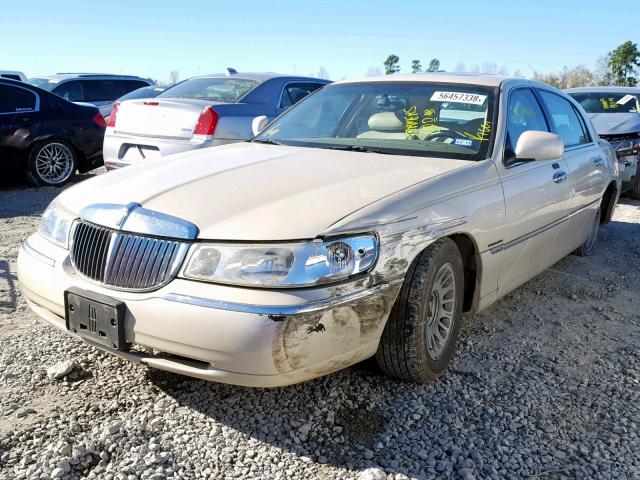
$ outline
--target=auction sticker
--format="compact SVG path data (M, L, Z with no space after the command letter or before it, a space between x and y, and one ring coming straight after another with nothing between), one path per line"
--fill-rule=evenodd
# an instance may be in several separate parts
M437 91L432 94L431 101L447 102L451 102L471 104L476 105L482 105L485 101L487 97L486 95L481 95L477 94L456 92Z
M623 105L630 101L631 100L636 98L633 95L627 94L616 102L618 104Z

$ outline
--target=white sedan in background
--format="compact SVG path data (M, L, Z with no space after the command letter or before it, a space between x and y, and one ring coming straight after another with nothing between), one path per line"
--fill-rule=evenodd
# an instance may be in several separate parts
M270 73L239 73L229 68L225 74L215 74L191 78L169 88L151 99L128 100L115 104L108 120L103 149L103 153L106 169L113 169L147 160L155 160L171 154L246 140L252 137L252 122L255 117L262 116L272 119L309 94L330 82L322 79L281 75Z

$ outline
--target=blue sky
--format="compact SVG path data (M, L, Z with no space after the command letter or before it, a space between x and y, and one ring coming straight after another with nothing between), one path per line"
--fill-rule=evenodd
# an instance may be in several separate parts
M268 1L251 0L229 1L153 1L142 0L74 1L70 0L18 2L3 0L0 18L0 69L21 70L29 76L64 71L108 72L134 74L166 81L171 70L178 70L181 78L218 71L230 66L242 71L273 71L308 75L324 66L333 80L363 76L371 67L380 67L389 53L398 54L403 72L410 71L411 59L420 59L425 66L431 58L439 58L443 69L453 70L461 61L469 68L487 61L528 76L535 70L547 72L578 64L594 67L597 58L627 40L640 42L640 35L632 19L638 10L637 0L611 2L540 0L523 2L515 0L438 2L389 0L349 1Z

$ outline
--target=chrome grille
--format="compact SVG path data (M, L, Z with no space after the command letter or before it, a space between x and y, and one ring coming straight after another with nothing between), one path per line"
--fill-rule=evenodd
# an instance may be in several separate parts
M119 231L80 220L74 224L70 249L70 258L75 270L87 278L113 288L140 291L156 289L167 283L175 276L189 247L189 242L165 238L154 237Z

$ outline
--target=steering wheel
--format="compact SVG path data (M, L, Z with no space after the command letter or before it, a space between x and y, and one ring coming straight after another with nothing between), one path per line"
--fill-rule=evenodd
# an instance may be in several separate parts
M440 130L427 135L423 138L423 140L428 141L432 141L433 139L445 137L443 138L450 138L454 140L458 138L459 134L456 132L452 130L447 129L445 130Z

